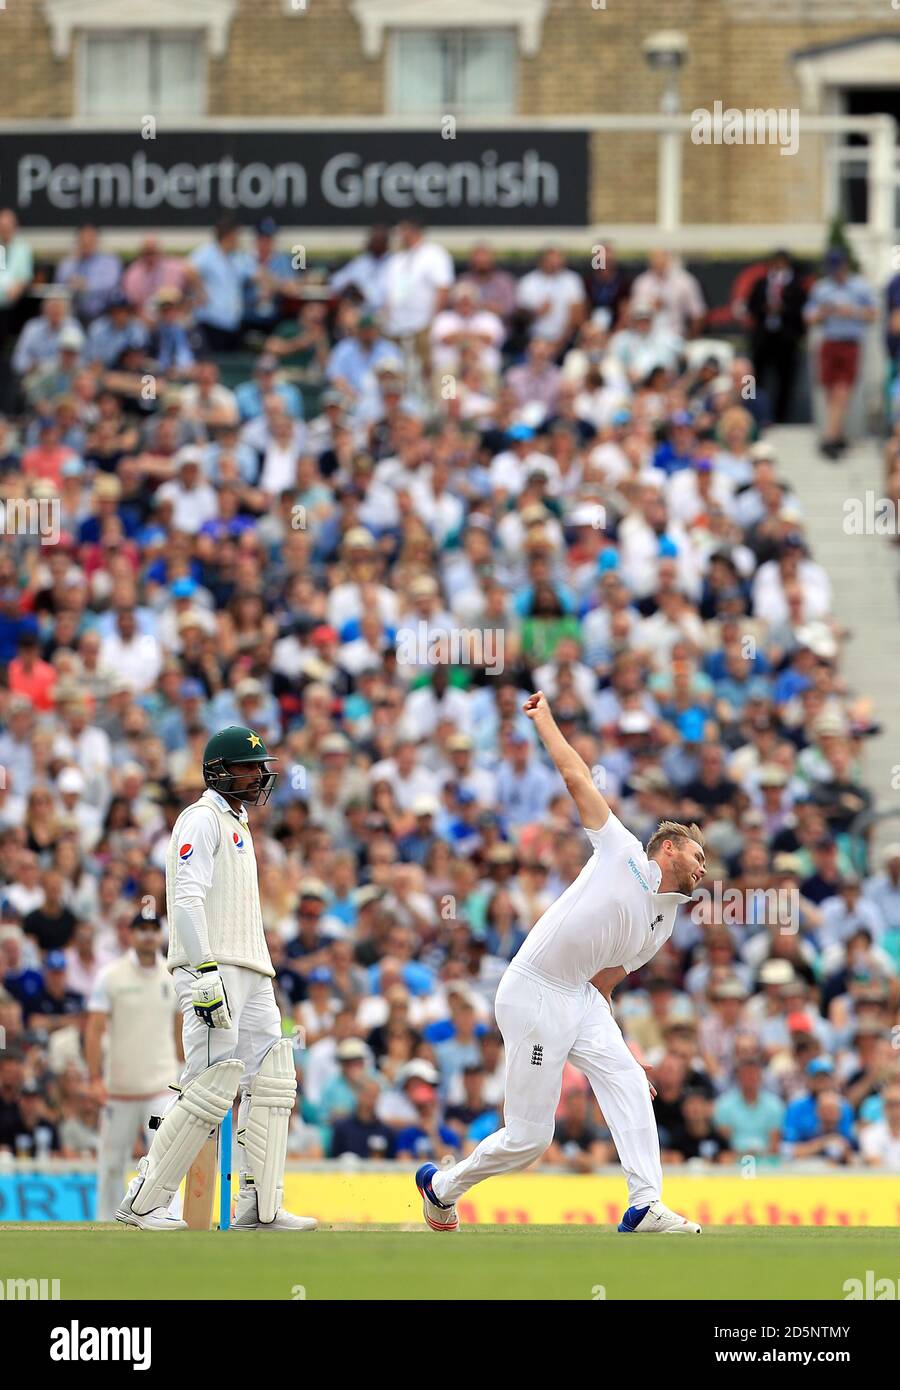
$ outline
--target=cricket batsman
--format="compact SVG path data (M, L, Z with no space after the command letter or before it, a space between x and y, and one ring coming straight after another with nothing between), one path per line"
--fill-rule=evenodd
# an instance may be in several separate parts
M626 975L644 966L671 936L679 903L687 902L706 872L700 829L664 820L650 839L646 851L611 811L585 763L560 732L543 692L536 692L523 705L571 794L594 853L575 880L537 921L500 981L495 1001L496 1020L505 1043L505 1126L481 1142L470 1156L446 1170L427 1162L415 1173L425 1219L432 1231L458 1229L457 1200L482 1179L527 1167L537 1161L553 1140L563 1069L568 1059L587 1076L614 1140L628 1184L628 1206L617 1229L624 1233L700 1233L701 1227L670 1210L661 1201L662 1176L658 1135L647 1076L625 1043L611 1010L611 991Z
M272 983L274 972L265 941L254 852L245 806L266 804L278 777L262 737L247 727L231 726L214 734L205 747L203 763L204 793L177 818L167 852L168 970L172 973L183 1018L184 1067L178 1097L159 1124L151 1145L115 1214L118 1222L151 1230L186 1229L186 1223L170 1215L168 1206L204 1143L230 1109L239 1088L241 1095L236 1139L241 1150L239 1191L231 1230L305 1231L317 1227L316 1219L289 1214L281 1207L289 1123L297 1089L291 1040L284 1038Z

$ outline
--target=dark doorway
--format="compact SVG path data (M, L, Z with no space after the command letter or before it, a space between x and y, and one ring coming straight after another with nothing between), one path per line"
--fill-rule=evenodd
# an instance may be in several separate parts
M847 88L843 90L846 114L853 116L888 114L900 123L900 86L890 87L877 87ZM865 160L858 163L845 164L842 168L839 206L843 219L853 223L865 223L868 219L868 193ZM864 148L868 143L863 135L851 134L843 138L844 146ZM900 45L898 45L898 68L900 68ZM900 218L900 198L896 215Z

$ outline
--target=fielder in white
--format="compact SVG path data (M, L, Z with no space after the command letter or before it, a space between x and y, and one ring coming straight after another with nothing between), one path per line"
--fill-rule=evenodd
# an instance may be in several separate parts
M443 1171L428 1162L415 1174L426 1221L432 1230L457 1230L459 1222L455 1204L473 1185L489 1177L527 1167L537 1161L552 1141L564 1065L569 1059L587 1076L614 1139L628 1185L628 1207L617 1230L626 1233L700 1233L700 1227L668 1209L661 1201L662 1176L658 1136L647 1075L627 1046L611 1012L611 991L626 975L645 965L671 935L678 904L688 900L706 871L699 828L664 821L648 842L647 851L613 814L584 762L559 731L543 692L537 692L524 705L576 805L594 853L577 878L535 924L501 980L495 1000L496 1019L505 1043L506 1081L503 1128L481 1142L468 1158Z
M184 1068L178 1098L165 1115L115 1216L120 1222L145 1229L164 1230L186 1229L186 1223L169 1214L169 1204L206 1139L232 1106L239 1087L241 1095L236 1138L241 1149L240 1184L231 1230L313 1230L318 1222L286 1212L281 1206L289 1122L297 1091L292 1042L283 1036L272 984L274 972L265 940L254 851L245 807L267 802L277 777L262 737L250 728L233 725L212 736L204 752L203 773L206 790L175 822L167 854L168 969L172 972L183 1017Z
M92 1088L102 1107L98 1170L98 1220L113 1221L121 1196L126 1164L131 1165L135 1139L140 1129L147 1143L151 1138L150 1117L163 1113L171 1101L171 1087L179 1072L175 1035L180 1020L175 987L160 951L161 931L159 920L138 914L131 923L131 949L100 972L89 1000L85 1050ZM103 1054L103 1037L107 1040L105 1060Z

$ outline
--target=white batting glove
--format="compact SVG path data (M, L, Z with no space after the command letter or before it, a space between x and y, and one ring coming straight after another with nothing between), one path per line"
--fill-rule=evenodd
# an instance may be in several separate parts
M212 961L203 964L198 967L199 976L192 986L192 1001L194 1010L199 1019L210 1028L227 1029L232 1028L232 1019L223 980L216 962Z

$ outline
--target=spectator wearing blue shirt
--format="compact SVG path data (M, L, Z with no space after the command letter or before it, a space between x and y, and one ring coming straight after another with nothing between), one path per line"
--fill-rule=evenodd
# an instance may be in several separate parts
M533 756L530 742L524 733L514 727L507 735L505 741L505 757L497 772L497 803L500 813L511 827L540 821L544 817L549 802L560 790L560 780Z
M118 256L100 251L98 231L94 226L87 224L78 229L74 253L60 261L56 273L56 281L71 292L74 312L86 324L98 318L107 310L120 284L122 273L122 266Z
M90 324L87 335L86 356L90 363L99 364L105 369L112 369L123 353L130 348L148 352L150 335L145 325L136 317L128 300L123 293L117 291L110 298L107 310Z
M271 332L283 315L283 299L296 293L298 278L290 252L279 252L276 247L277 225L273 218L265 218L256 228L255 246L249 257L251 269L244 288L244 328Z
M858 379L862 344L869 324L877 317L875 294L863 276L852 272L848 254L842 248L831 248L825 257L825 274L813 287L804 314L808 327L820 326L822 333L819 363L819 377L825 393L826 419L820 448L823 455L833 461L837 460L848 446L845 431L846 414Z
M419 1074L408 1075L403 1087L404 1096L416 1111L416 1120L399 1130L396 1137L396 1155L399 1160L405 1161L430 1159L438 1163L446 1156L458 1157L461 1146L460 1137L455 1130L441 1120L436 1075L434 1081L426 1080Z
M782 1153L787 1157L822 1156L843 1163L855 1145L853 1111L849 1101L835 1090L835 1066L829 1056L816 1056L808 1062L805 1069L809 1089L807 1094L790 1102L785 1113L782 1135ZM819 1104L824 1096L825 1104Z
M713 1119L716 1126L727 1139L731 1150L739 1154L777 1154L785 1107L779 1097L763 1087L763 1066L761 1057L749 1054L741 1059L736 1068L736 1084L719 1096L714 1106Z
M272 354L262 354L254 364L252 380L240 383L234 391L242 423L263 416L265 408L265 399L273 394L282 400L290 417L295 420L302 420L304 415L302 394L295 385L277 379L279 360Z
M199 293L199 303L195 313L195 319L203 334L207 350L212 354L233 351L239 347L244 310L244 289L253 272L253 262L239 247L240 228L229 217L216 224L214 238L192 254L190 261Z
M154 299L158 315L150 346L150 353L156 363L157 371L171 380L185 380L190 377L197 360L197 351L202 346L199 333L185 323L185 304L181 290L173 286L161 287Z
M450 1019L426 1028L423 1035L433 1048L440 1071L440 1092L445 1095L467 1066L479 1064L481 1058L480 1037L483 1027L479 1022L472 997L464 987L459 986L447 992Z
M376 373L380 364L396 357L396 346L379 335L376 317L372 312L364 311L358 317L353 331L339 341L331 351L326 368L326 377L333 386L355 401L363 397L377 398L378 386Z
M692 467L697 443L694 419L688 411L677 411L670 418L666 439L657 447L653 459L653 466L661 470L669 477L679 471Z
M462 1077L463 1098L459 1103L451 1104L445 1109L444 1124L456 1132L462 1141L464 1153L468 1154L482 1138L491 1133L503 1123L497 1111L484 1097L485 1075L483 1064L479 1062L465 1065Z

